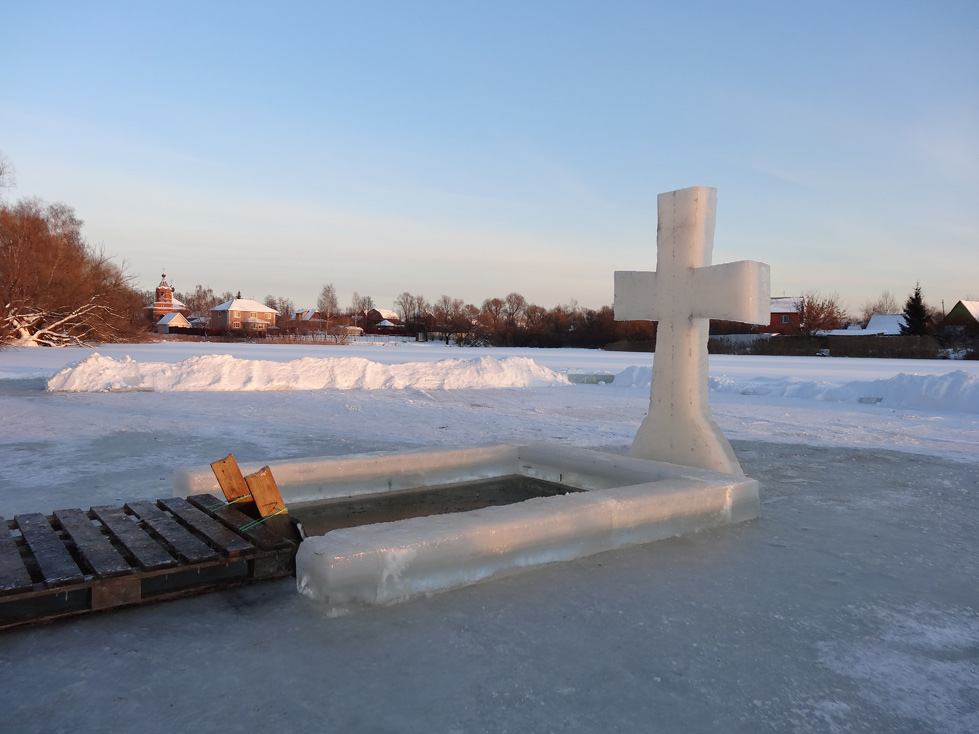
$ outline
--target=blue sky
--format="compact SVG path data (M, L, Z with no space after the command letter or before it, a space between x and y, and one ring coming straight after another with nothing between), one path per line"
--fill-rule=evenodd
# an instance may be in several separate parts
M140 287L153 288L164 269L179 291L202 284L260 300L271 293L311 307L322 285L332 281L344 306L355 290L387 308L403 290L436 300L442 293L476 303L516 291L544 307L573 301L595 309L612 301L613 271L655 269L656 194L697 184L719 188L714 263L751 258L771 264L773 295L836 292L854 309L889 289L902 304L918 280L931 306L979 296L979 2L531 2L73 2L0 4L4 41L0 82L0 150L16 168L17 185L6 198L33 196L74 205L89 241L124 260Z

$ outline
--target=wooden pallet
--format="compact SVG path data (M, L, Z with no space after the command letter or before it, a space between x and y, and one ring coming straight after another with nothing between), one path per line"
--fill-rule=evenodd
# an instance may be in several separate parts
M170 599L261 580L293 575L297 544L265 523L260 523L223 499L203 494L189 497L127 503L124 507L100 506L86 512L79 509L60 510L49 516L38 513L17 514L11 522L0 518L0 629L35 624L73 615Z

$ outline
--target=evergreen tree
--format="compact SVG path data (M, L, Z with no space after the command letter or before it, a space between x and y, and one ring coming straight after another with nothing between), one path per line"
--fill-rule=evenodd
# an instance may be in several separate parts
M927 334L930 320L927 308L924 303L919 282L913 292L907 299L903 313L905 324L900 326L902 335L922 336Z

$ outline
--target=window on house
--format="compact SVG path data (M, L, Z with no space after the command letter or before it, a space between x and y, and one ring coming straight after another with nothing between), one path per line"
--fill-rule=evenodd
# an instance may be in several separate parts
M790 318L788 314L784 314L780 316L780 324L784 325L789 324Z
M231 314L232 318L240 318L240 312L238 311L232 311Z
M241 323L237 321L233 322L232 323L232 328L235 329L240 329L241 327Z

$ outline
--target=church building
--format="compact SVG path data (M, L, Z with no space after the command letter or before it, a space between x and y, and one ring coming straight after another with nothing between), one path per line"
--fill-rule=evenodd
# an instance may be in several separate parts
M153 324L158 324L161 318L171 313L180 313L185 316L190 312L185 304L174 297L174 289L167 281L165 272L160 283L156 288L153 306L148 308L149 317Z

